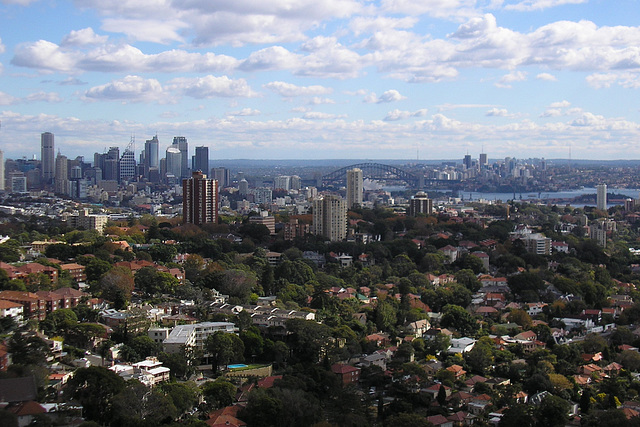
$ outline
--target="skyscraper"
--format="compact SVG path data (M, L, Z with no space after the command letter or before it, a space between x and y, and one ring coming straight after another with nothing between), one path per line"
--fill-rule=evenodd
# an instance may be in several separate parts
M64 195L68 195L69 191L68 168L68 161L67 157L58 153L55 163L55 192Z
M193 172L191 179L183 179L183 223L190 223L198 225L217 222L218 206L218 184L216 180L208 179L206 175L199 171Z
M54 141L54 135L48 131L41 134L41 145L42 177L43 179L42 184L45 186L49 186L53 184L55 174Z
M119 160L119 182L121 183L127 181L133 181L136 176L136 167L135 154L130 148L126 148Z
M4 191L5 189L5 169L4 154L2 150L0 150L0 191Z
M208 147L205 146L195 147L195 153L193 165L193 171L200 171L206 174L209 169L209 152Z
M432 200L428 198L427 194L421 191L420 191L410 200L409 211L409 216L416 216L421 213L427 215L431 214L433 209L432 206Z
M607 208L607 185L605 184L600 184L596 186L597 192L597 198L596 205L597 209L602 210L606 210Z
M174 137L172 146L180 151L181 155L181 177L185 178L189 177L188 173L189 169L188 160L189 159L188 154L188 143L186 138L181 136L176 136L178 137Z
M470 169L472 165L472 162L471 155L467 154L468 155L465 155L463 160L463 164L465 167L465 169Z
M222 167L212 168L210 176L218 181L219 188L223 188L227 187L231 185L230 170L226 168Z
M166 153L166 174L167 176L171 175L176 178L180 178L182 174L182 157L181 153L179 149L172 145L171 147L167 148Z
M322 197L318 198L313 201L313 233L323 236L331 241L340 241L345 239L347 234L347 202L339 196L327 195Z
M153 168L158 169L159 167L159 142L156 134L152 139L145 141L144 156L144 170L145 178L149 179L150 175L149 171Z
M481 153L479 156L479 165L481 169L486 166L488 165L488 161L487 154L485 153Z
M363 174L362 170L358 168L356 168L347 171L347 200L347 208L350 209L354 207L362 206L363 200Z

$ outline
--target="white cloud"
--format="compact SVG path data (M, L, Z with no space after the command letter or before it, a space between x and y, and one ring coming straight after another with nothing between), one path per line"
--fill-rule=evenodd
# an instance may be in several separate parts
M292 97L314 95L319 95L332 93L333 89L318 85L313 85L304 87L281 81L275 81L264 85L263 87L273 91L284 97Z
M382 0L381 7L384 11L392 13L400 13L410 15L419 15L426 14L438 18L459 18L471 16L477 14L476 7L476 0Z
M23 6L27 6L32 3L38 0L1 0L0 3L7 4L14 4Z
M492 108L485 113L486 116L491 117L509 117L510 115L507 109L493 108Z
M5 51L5 47L3 43L2 44L2 40L0 37L0 54L4 53Z
M121 79L115 80L107 84L98 86L91 88L85 92L84 97L88 100L111 100L137 102L161 101L166 95L159 81L154 79L148 79L138 76L130 75Z
M518 3L505 5L505 9L507 10L526 11L541 10L568 4L578 4L585 3L589 0L524 0Z
M525 81L527 74L526 72L514 71L510 73L503 76L495 85L496 87L505 88L512 88L511 83Z
M257 96L244 79L233 80L225 76L217 77L209 75L201 78L177 78L168 82L166 86L168 90L173 91L198 99L218 97L253 97Z
M25 98L25 101L30 102L44 102L55 103L63 101L58 93L52 92L36 92L38 93L33 93L29 95Z
M292 53L283 47L279 46L273 46L251 53L248 58L239 65L239 68L244 71L249 71L272 70L288 69L297 67L299 63L299 56Z
M210 53L190 53L183 50L170 50L155 54L145 54L139 49L127 44L121 45L108 44L86 51L64 49L57 45L47 41L41 40L36 42L19 45L11 62L15 65L37 69L46 72L59 72L72 74L89 71L114 72L225 72L236 68L241 61L229 56Z
M613 85L616 84L626 88L635 89L640 88L640 74L631 72L618 73L614 72L615 73L598 73L592 74L586 77L587 84L596 89L609 88Z
M396 109L387 113L383 120L386 121L396 121L413 117L426 117L428 110L426 109L421 109L413 112L409 111L404 111Z
M388 103L403 100L407 97L402 95L396 90L386 90L379 98L373 91L364 98L363 102L368 103Z
M0 105L10 105L14 104L18 102L18 99L4 92L0 92Z
M564 100L560 101L554 102L549 105L550 108L566 108L570 106L571 104L570 102L566 100Z
M256 109L248 108L243 108L242 110L228 113L229 116L257 116L261 114L261 111Z
M345 115L338 115L329 113L319 112L308 112L303 115L303 119L312 120L327 120L339 118L344 118L347 116Z
M312 105L331 104L335 104L335 100L328 98L314 97L309 100L309 104Z
M83 46L97 44L104 44L108 41L108 36L99 36L94 32L92 28L89 27L84 29L72 31L62 39L60 46L66 46L64 47L75 46Z
M536 75L536 79L546 81L557 81L557 79L554 75L547 73L540 73Z
M395 18L380 16L374 18L370 17L364 17L360 16L355 18L350 22L349 26L352 32L357 36L363 33L371 34L380 31L384 31L394 29L408 29L413 27L418 21L418 19L413 17Z
M184 39L179 33L183 28L189 27L187 23L178 20L128 19L111 18L104 20L102 27L105 31L117 33L123 33L135 40L166 44L176 41L181 43Z

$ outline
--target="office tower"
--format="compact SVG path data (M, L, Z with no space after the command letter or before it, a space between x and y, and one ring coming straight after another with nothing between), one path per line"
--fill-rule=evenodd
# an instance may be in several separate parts
M41 151L42 171L43 185L48 186L52 185L54 180L55 172L54 145L54 135L48 131L41 134Z
M130 148L126 148L119 160L119 183L126 182L135 180L136 174L136 167L135 154Z
M432 200L428 198L427 194L420 191L410 200L409 211L409 216L416 216L419 214L423 214L428 215L432 213L433 209L432 204Z
M337 196L327 195L322 197L318 198L313 201L313 233L323 236L331 241L340 241L345 239L347 234L347 204L345 200Z
M149 172L151 168L159 169L159 142L156 134L152 139L145 141L144 158L144 174L145 178L149 179Z
M605 184L600 184L596 186L597 192L597 200L596 205L597 209L602 210L606 210L607 208L607 185Z
M354 207L358 207L362 206L363 200L363 172L360 168L356 168L347 171L347 208L350 209Z
M488 161L487 154L485 153L481 153L479 156L479 165L481 169L488 165Z
M119 164L120 156L118 147L110 147L109 151L102 155L101 164L100 166L102 170L103 174L103 180L116 181L119 179Z
M301 189L301 179L299 176L295 175L294 175L290 177L290 190L295 190L297 191Z
M223 188L227 187L231 185L230 170L226 168L222 167L212 168L210 176L218 181L219 188Z
M190 223L198 225L217 222L218 206L218 188L217 181L212 179L207 179L206 175L199 171L193 172L191 179L183 179L183 223Z
M67 157L58 153L55 163L55 193L63 195L68 195L68 161Z
M471 155L467 154L468 155L465 155L463 160L463 164L465 167L465 169L470 169L472 165Z
M0 191L4 191L5 189L5 168L4 155L3 151L0 150Z
M242 178L239 182L238 184L239 192L240 195L245 196L248 194L248 183L246 179Z
M166 176L170 175L176 178L180 178L182 174L182 154L179 149L172 145L171 147L167 148L166 153Z
M274 187L275 189L279 189L290 190L290 176L278 176L274 178Z
M196 147L195 151L195 155L193 161L193 171L200 171L206 174L209 169L209 152L208 147L204 146L199 146L201 147Z
M181 155L181 173L180 177L185 178L189 178L188 151L188 143L186 138L180 136L178 137L174 137L172 147L176 148L180 151Z

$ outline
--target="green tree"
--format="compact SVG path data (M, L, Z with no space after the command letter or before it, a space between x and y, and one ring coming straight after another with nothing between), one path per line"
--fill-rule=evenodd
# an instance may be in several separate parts
M217 371L220 365L227 365L230 361L239 362L243 361L244 345L242 341L237 335L225 333L221 331L218 331L206 338L205 345L205 349L210 359L211 359L214 371Z
M87 419L103 422L109 422L112 418L112 409L113 397L125 389L125 381L115 373L105 368L92 366L88 368L81 368L76 370L74 375L68 382L66 388L65 395L78 400L83 406L83 413Z
M447 328L451 327L456 329L461 335L473 335L478 329L478 324L476 318L473 316L463 308L457 305L449 304L444 307L442 312L441 325Z
M209 408L213 410L225 407L230 405L233 403L237 389L233 384L228 381L221 379L217 379L219 380L207 382L201 386L202 394Z
M183 414L198 404L200 393L200 389L192 382L181 383L173 382L171 383L164 383L161 385L161 389L171 400L175 406L179 414Z
M134 278L130 270L123 267L115 267L106 273L100 278L98 286L104 298L113 302L116 309L121 309L125 307L131 299L131 295L134 288Z
M554 395L549 395L544 399L535 412L537 423L537 425L547 427L564 426L569 419L568 412L569 414L569 404L566 400Z

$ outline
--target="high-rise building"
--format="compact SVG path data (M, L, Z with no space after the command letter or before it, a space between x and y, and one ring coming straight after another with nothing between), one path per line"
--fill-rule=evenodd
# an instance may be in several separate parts
M238 184L239 194L243 196L245 196L248 194L248 190L249 186L248 182L246 179L242 178L239 182Z
M198 225L217 222L218 206L218 188L217 181L213 179L207 179L206 175L199 171L193 172L191 179L183 179L183 223L192 223Z
M340 197L332 195L327 195L322 197L318 198L313 201L313 233L319 235L323 236L331 241L340 241L345 239L347 234L347 202Z
M347 191L346 195L347 207L349 209L356 207L362 206L363 200L363 172L360 168L355 168L347 171Z
M136 176L136 167L135 154L130 148L126 148L119 160L118 171L119 169L119 181L120 183L134 180Z
M182 155L179 149L174 146L172 146L166 149L166 174L167 176L171 175L176 178L180 178L182 174Z
M428 198L427 194L421 191L420 191L410 200L409 211L409 216L416 216L419 214L423 214L428 215L432 213L433 209L432 200Z
M41 134L41 145L42 177L43 178L42 183L46 186L51 186L53 183L55 174L54 141L54 135L48 131Z
M481 153L479 156L479 165L481 169L488 165L488 161L487 154L485 153Z
M218 181L219 188L224 188L230 186L231 184L230 170L226 168L222 167L218 167L216 168L212 168L210 176Z
M181 155L181 173L180 177L185 178L189 178L189 169L188 158L189 160L188 151L188 143L186 137L178 136L174 137L172 146L180 151Z
M69 185L68 184L68 161L67 157L58 153L55 163L55 192L59 194L68 195L69 191L68 190Z
M149 179L149 172L151 168L159 169L159 142L156 134L152 139L145 141L144 156L144 173L145 178Z
M274 187L275 189L279 189L290 190L290 181L291 177L289 176L278 176L274 178Z
M0 150L0 191L4 191L5 189L5 169L4 154L2 150Z
M208 147L205 146L195 147L195 155L193 159L193 163L192 168L193 171L200 171L206 174L209 169L209 152Z
M597 194L597 198L596 205L597 209L602 210L606 210L607 208L607 185L605 184L600 184L596 186Z
M290 190L295 190L297 191L301 189L301 179L300 177L296 175L292 175L290 178Z
M467 154L468 155L465 155L463 160L463 164L465 167L465 169L470 169L472 165L472 162L471 155Z

